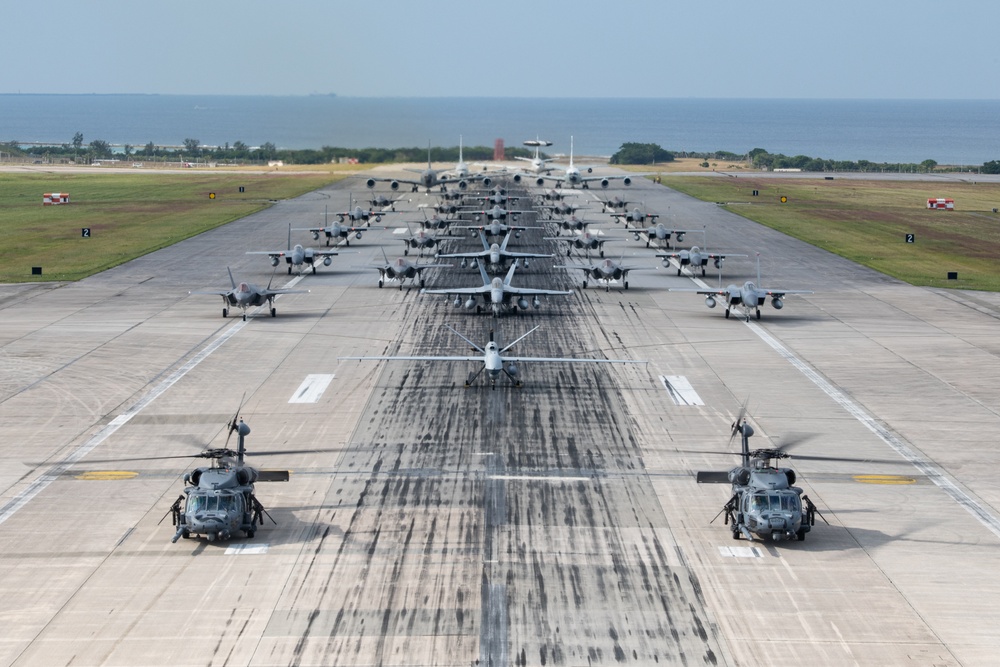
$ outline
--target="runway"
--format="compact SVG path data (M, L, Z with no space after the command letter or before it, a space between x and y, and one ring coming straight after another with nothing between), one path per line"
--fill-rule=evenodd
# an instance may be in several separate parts
M529 230L511 249L562 253L515 273L514 285L575 290L571 296L543 298L541 308L493 319L407 285L378 288L375 265L402 253L396 218L419 220L418 206L437 198L407 193L396 207L409 214L386 217L315 274L273 276L311 292L278 297L276 314L222 319L218 298L187 292L228 288L227 265L237 278L266 285L272 274L265 258L244 253L283 246L288 228L314 225L366 189L359 177L316 191L72 285L1 286L0 467L0 665L778 665L991 665L1000 647L1000 494L994 479L1000 386L999 297L912 287L640 178L630 187L578 192L580 202L619 193L675 228L707 230L682 242L761 258L762 286L814 291L748 322L705 307L702 297L666 289L695 286L593 204L585 216L607 235L606 256L648 268L629 274L629 289L580 288L579 274L551 267L567 260L564 248ZM804 542L735 542L717 514L732 493L727 485L696 485L694 472L732 468L730 423L746 400L758 448L794 435L807 437L796 453L851 457L871 462L792 461L801 485L823 514ZM175 531L166 515L198 460L136 460L224 446L227 423L242 400L252 465L292 471L288 483L257 484L257 494L273 518L250 539L169 541ZM539 325L514 351L525 356L595 356L648 360L646 365L523 365L524 387L463 386L472 365L338 361L339 356L469 353L447 323L475 341L511 340ZM430 270L427 287L473 286L480 281L477 270ZM722 283L757 279L753 259L729 259L723 266ZM253 450L315 451L253 458ZM472 237L449 247L479 248ZM320 248L303 232L292 240ZM711 267L702 284L720 284Z

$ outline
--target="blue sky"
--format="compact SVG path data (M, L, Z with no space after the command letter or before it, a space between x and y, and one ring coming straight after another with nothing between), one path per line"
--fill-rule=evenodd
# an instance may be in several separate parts
M881 0L857 1L773 0L708 2L557 0L458 1L228 0L141 2L118 0L56 0L34 3L10 3L1 49L0 93L116 93L292 95L333 92L343 96L480 97L909 98L1000 99L1000 49L996 48L1000 3L995 0Z

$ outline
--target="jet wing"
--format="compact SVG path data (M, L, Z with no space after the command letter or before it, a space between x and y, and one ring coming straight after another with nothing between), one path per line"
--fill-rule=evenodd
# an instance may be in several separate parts
M758 291L764 293L768 296L775 297L781 297L790 294L813 294L813 291L805 290L792 290L772 289L758 288Z
M530 288L522 288L506 285L504 288L504 292L516 295L569 295L574 293L571 291L566 291Z
M282 250L278 251L249 251L244 254L263 255L267 255L273 257L283 257L289 254L289 250Z
M668 288L668 291L675 292L680 292L695 293L704 295L725 296L731 292L726 288L712 289L702 290L704 289L684 288Z
M415 355L413 356L358 356L354 357L350 356L342 357L337 357L338 361L355 360L375 360L398 361L406 360L411 361L466 361L483 362L483 355L471 356L421 356Z
M564 363L614 363L637 364L649 364L646 360L599 359L577 358L555 358L533 357L512 357L504 356L503 361L518 362L516 363L533 362Z
M294 294L309 293L311 290L286 289L280 288L282 289L261 289L260 294L266 297L271 295L288 294Z
M487 285L482 286L463 288L439 289L423 289L421 293L434 294L463 295L476 295L489 294L491 290L491 286Z

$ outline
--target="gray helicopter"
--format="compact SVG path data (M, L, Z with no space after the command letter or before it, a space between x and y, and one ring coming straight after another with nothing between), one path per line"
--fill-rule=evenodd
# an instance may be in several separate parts
M200 467L184 475L186 488L169 509L176 532L171 541L175 542L180 538L188 539L195 535L205 535L209 542L229 539L241 530L248 538L252 538L265 515L276 524L254 494L254 483L268 481L289 481L289 470L260 471L245 464L245 437L251 430L237 414L229 424L229 437L235 431L238 436L237 450L233 451L225 447L205 450L197 456L213 460L209 467Z
M699 471L696 478L698 483L732 483L733 495L720 512L725 516L725 524L731 526L732 538L738 540L741 536L752 541L756 538L777 542L795 539L802 542L814 524L818 510L801 488L794 486L796 479L795 471L789 468L782 468L772 465L772 460L788 458L789 454L780 448L749 450L749 439L755 432L746 420L744 406L732 427L731 441L739 432L742 444L741 465L732 469L727 473L711 471ZM829 457L814 457L802 456L803 459L826 459Z

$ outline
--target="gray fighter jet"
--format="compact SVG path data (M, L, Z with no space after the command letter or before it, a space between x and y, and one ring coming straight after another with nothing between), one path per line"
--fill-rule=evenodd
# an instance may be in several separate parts
M724 288L710 289L692 289L670 288L669 291L692 292L706 296L705 303L707 307L714 308L718 300L722 299L726 301L725 317L729 319L731 307L741 306L746 322L750 321L752 311L758 320L761 318L760 307L770 297L772 306L778 311L784 306L783 299L787 294L813 294L808 290L794 290L758 287L760 280L759 253L757 259L757 284L751 281L746 281L742 286L731 284Z
M232 286L231 290L215 291L193 291L189 294L208 294L222 296L224 304L221 316L227 317L230 309L234 307L242 309L244 322L246 318L246 312L249 308L262 306L267 303L271 317L276 317L276 309L273 304L275 297L281 294L308 293L309 290L281 289L271 289L271 280L266 288L261 288L246 282L241 282L237 284L230 269L227 267Z
M480 228L480 236L484 250L479 252L443 254L437 256L441 258L462 258L461 268L466 268L470 258L474 267L481 263L487 264L489 271L494 272L503 271L510 260L523 259L525 268L528 268L529 259L536 258L552 258L553 254L528 253L508 251L507 246L513 235L509 230L501 244L493 243L488 243L485 232Z
M539 297L543 295L556 295L565 296L573 293L569 291L513 287L510 283L520 260L516 259L504 278L495 277L490 279L482 263L478 264L483 283L481 287L466 287L423 290L428 294L441 294L454 295L454 305L458 307L463 305L462 296L468 297L464 302L465 309L475 308L477 313L481 313L484 307L490 309L494 317L508 311L514 311L517 307L524 311L529 308L528 297L532 297L531 306L538 309L541 304ZM479 304L477 297L482 299L483 305Z
M316 261L321 260L325 267L331 264L331 257L340 254L336 251L328 250L315 250L311 248L306 248L299 244L292 246L291 241L291 225L289 225L288 238L288 249L284 250L258 251L249 251L245 254L260 255L269 255L272 267L277 267L283 257L288 266L288 275L292 273L293 266L301 273L303 267L308 264L312 267L312 272L316 273Z

